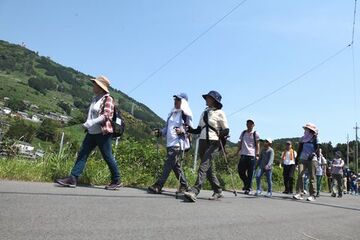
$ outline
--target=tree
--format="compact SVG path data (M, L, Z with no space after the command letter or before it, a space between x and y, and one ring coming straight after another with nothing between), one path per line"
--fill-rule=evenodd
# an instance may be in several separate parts
M40 127L37 132L37 137L42 140L45 141L56 142L58 138L59 134L60 123L50 119L45 119L42 123Z
M26 109L26 104L21 100L15 99L11 99L6 103L7 107L8 107L14 111L22 111Z
M33 124L27 122L21 119L17 120L12 124L8 130L5 135L5 138L8 138L16 140L20 140L31 143L36 134L37 128L37 126Z
M61 101L61 103L60 101L57 105L61 108L69 115L71 114L71 106L70 108L69 104L66 103Z

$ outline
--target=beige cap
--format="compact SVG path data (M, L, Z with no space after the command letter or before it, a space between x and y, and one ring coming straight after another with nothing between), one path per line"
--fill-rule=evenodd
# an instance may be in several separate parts
M109 89L108 89L110 85L110 82L107 77L103 76L98 76L97 78L93 79L90 80L93 81L106 92L109 93Z

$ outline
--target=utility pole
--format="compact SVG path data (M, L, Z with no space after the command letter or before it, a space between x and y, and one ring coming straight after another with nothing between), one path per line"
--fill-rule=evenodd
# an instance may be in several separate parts
M346 164L349 169L349 134L347 134L347 155Z
M357 121L356 123L356 127L354 128L356 133L355 146L355 161L356 167L355 165L356 173L358 173L358 134L357 134L359 127L357 125Z
M131 113L133 117L134 115L134 111L135 103L132 103Z

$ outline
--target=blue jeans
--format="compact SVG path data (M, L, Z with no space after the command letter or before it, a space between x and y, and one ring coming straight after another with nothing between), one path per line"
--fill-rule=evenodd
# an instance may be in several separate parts
M71 175L77 178L81 175L85 167L89 155L96 146L98 146L100 151L110 170L111 174L111 178L112 182L116 182L121 180L119 170L116 163L115 159L112 154L112 139L111 134L104 135L102 134L89 134L87 133L84 139L74 166L71 172Z
M268 170L262 169L259 168L256 172L256 177L257 189L258 191L262 191L261 184L261 178L264 173L265 173L266 179L267 179L268 189L267 191L271 193L272 191L272 170Z

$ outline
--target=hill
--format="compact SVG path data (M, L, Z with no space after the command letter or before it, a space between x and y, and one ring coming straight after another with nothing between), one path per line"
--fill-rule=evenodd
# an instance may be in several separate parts
M41 56L37 53L19 45L13 44L0 40L0 101L7 97L9 102L17 102L22 101L28 103L26 110L30 115L55 113L62 115L69 116L71 119L66 126L71 129L70 132L74 131L81 131L81 127L73 127L84 121L89 101L92 97L92 85L89 80L92 76L82 73L72 68L63 66L53 61L48 57ZM125 136L131 136L137 139L141 139L148 138L151 129L164 125L164 121L146 106L140 103L118 90L111 88L110 90L111 94L115 99L125 118L127 125ZM131 114L131 108L134 103L134 115Z

